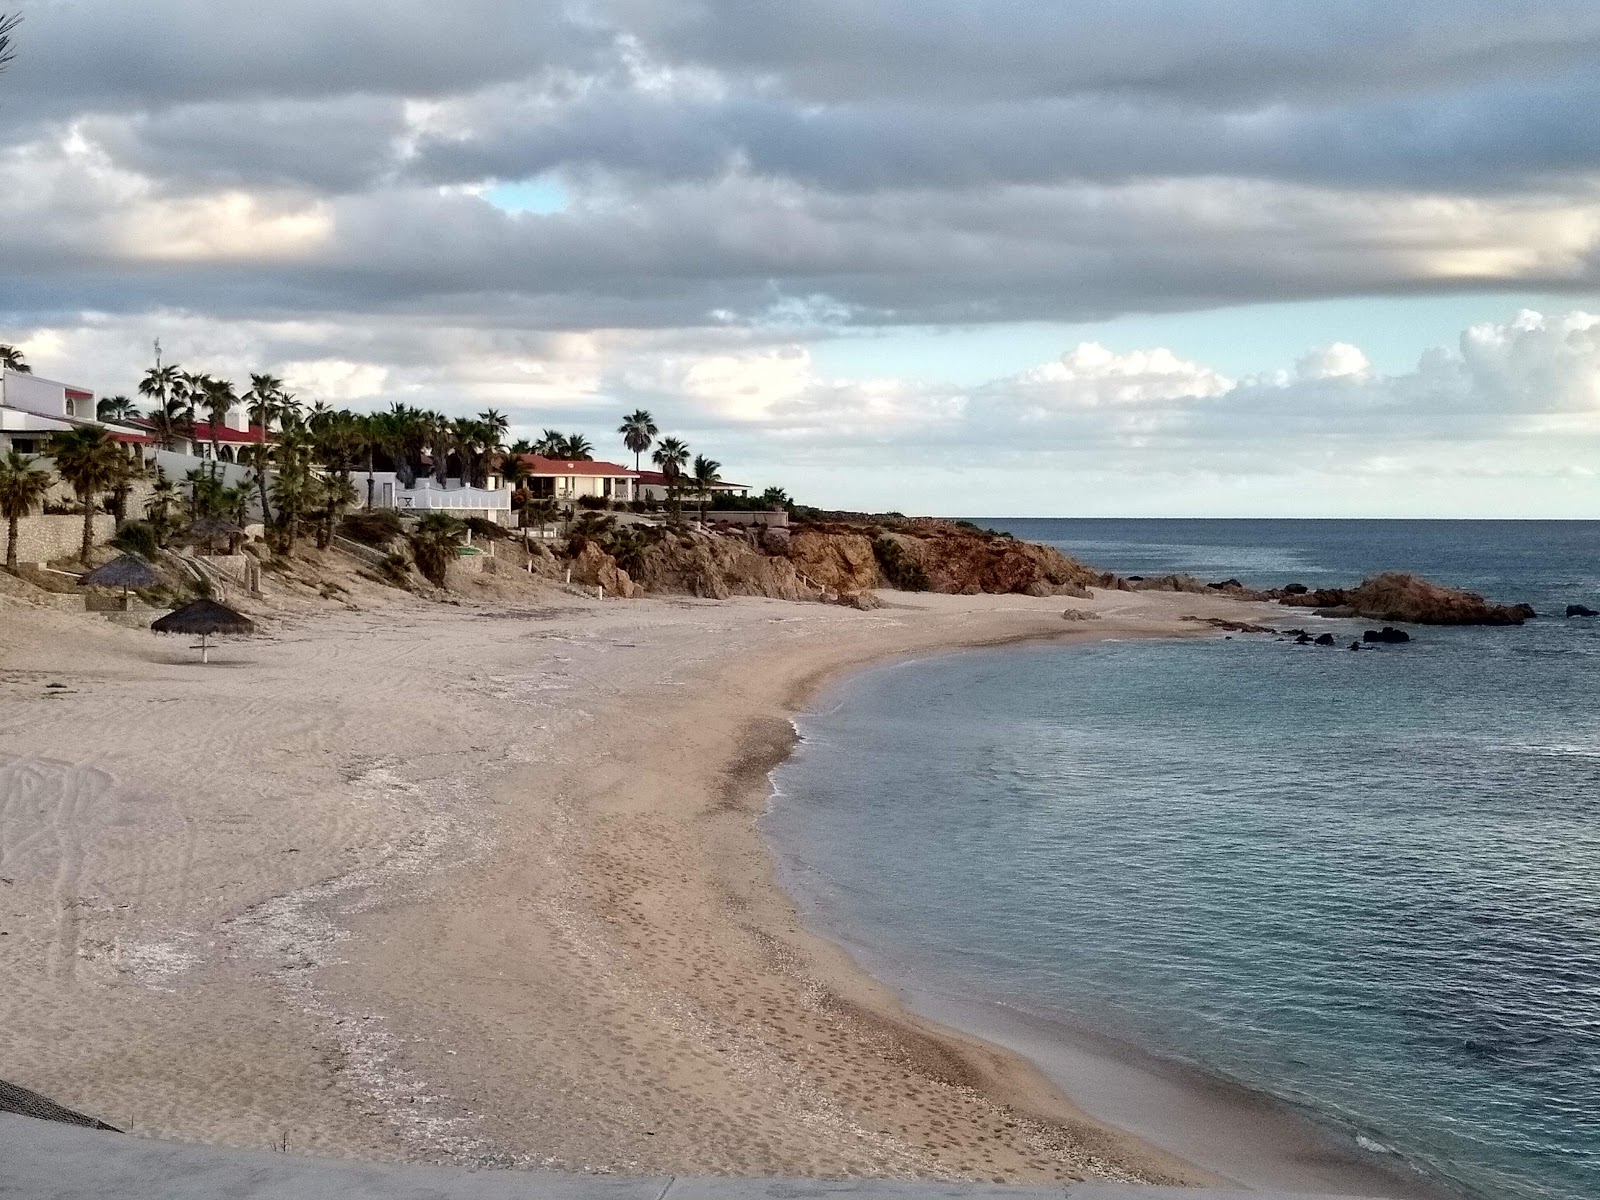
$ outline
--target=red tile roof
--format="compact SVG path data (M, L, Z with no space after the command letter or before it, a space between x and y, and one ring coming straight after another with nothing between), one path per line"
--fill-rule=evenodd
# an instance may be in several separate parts
M216 441L220 443L255 443L261 440L261 427L253 424L248 431L242 431L223 426L216 426ZM208 444L212 439L211 434L212 426L211 422L195 422L192 441ZM146 428L151 428L148 420L140 419L134 423ZM272 441L275 435L268 432L267 441Z
M520 461L530 474L542 476L596 476L618 478L632 478L638 475L634 470L614 463L599 461L558 460L530 454L518 456Z
M639 471L638 480L641 486L656 486L663 487L667 486L667 477L663 473L655 471ZM722 480L712 487L731 489L748 489L751 485ZM687 473L682 473L678 477L681 486L689 487L693 485L693 476Z

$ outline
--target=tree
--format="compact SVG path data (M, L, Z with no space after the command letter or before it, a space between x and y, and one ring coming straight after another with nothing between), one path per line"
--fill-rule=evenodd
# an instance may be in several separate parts
M258 431L257 443L241 449L240 458L252 468L259 496L264 527L270 529L272 521L267 475L271 459L271 452L268 442L270 428L274 421L281 422L298 411L293 396L284 391L282 380L270 374L251 373L251 389L243 396L250 422Z
M721 482L720 473L721 464L702 456L696 456L693 469L693 478L698 494L700 523L704 526L706 502L713 487Z
M7 65L15 59L15 53L12 47L11 35L22 19L20 15L16 16L0 13L0 71L4 70Z
M658 429L649 411L638 409L626 416L617 431L623 435L624 445L636 455L636 472L639 468L642 453L649 449L658 433Z
M586 437L579 433L571 433L561 439L560 452L556 457L571 461L593 461L593 447Z
M448 564L456 558L456 549L466 529L462 522L445 512L431 511L421 517L409 538L419 570L435 585L442 588L446 586Z
M213 463L220 459L220 449L218 431L224 424L226 417L238 403L238 398L235 394L231 382L212 378L208 376L201 380L199 400L206 412L209 424Z
M51 475L36 465L39 460L35 457L25 455L12 449L0 461L0 515L4 515L7 521L6 569L15 571L17 564L18 519L29 515L34 507L42 502L53 482Z
M284 418L273 459L274 469L272 498L277 507L276 525L280 551L292 555L299 536L301 518L311 509L316 498L314 491L315 477L312 471L313 446L310 433L296 415Z
M84 509L84 518L80 558L87 564L92 546L96 496L114 487L125 468L123 452L104 430L94 426L80 426L52 438L52 452L58 474L72 486Z
M356 504L358 497L355 487L348 477L334 475L323 477L317 490L317 506L320 510L320 521L317 533L317 544L319 549L328 549L342 513Z
M17 373L31 373L31 367L27 364L21 351L10 345L0 344L0 368L8 369Z
M774 486L765 489L759 498L760 502L769 510L782 510L787 511L794 503L792 499L783 488Z
M163 449L172 450L179 432L178 423L169 402L175 392L180 376L179 368L174 364L148 368L138 386L139 393L155 402L150 415L150 420L153 426L159 421L166 432L158 434L163 443Z
M513 442L509 448L509 453L514 456L520 456L537 452L534 443L524 438Z
M102 421L127 421L139 418L140 413L134 402L126 396L119 395L101 399L97 405L97 418Z
M689 449L686 443L675 437L662 438L652 456L652 460L659 468L665 479L669 502L675 519L678 514L677 483L689 458Z
M499 448L503 444L505 436L509 428L508 418L497 410L490 408L478 414L478 419L486 429L489 435L486 439L491 449Z
M165 547L176 523L172 517L172 511L178 502L176 483L163 474L159 476L153 486L151 498L146 502L146 516L156 533L157 545Z
M565 442L565 435L554 429L547 428L542 430L539 438L532 447L532 452L538 456L555 458L562 457L561 451Z

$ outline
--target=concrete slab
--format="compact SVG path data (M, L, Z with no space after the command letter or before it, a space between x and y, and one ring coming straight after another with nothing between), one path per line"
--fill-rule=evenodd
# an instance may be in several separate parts
M1331 1197L1295 1197L1282 1193L1093 1185L1029 1188L928 1182L784 1179L682 1179L665 1176L580 1175L370 1163L167 1142L0 1113L0 1198L7 1200L242 1200L568 1200L1038 1200L1338 1200Z

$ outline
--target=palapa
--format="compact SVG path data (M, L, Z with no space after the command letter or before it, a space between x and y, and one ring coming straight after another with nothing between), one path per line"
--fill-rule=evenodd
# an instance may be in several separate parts
M208 662L208 637L214 634L252 634L255 629L254 623L247 617L213 600L201 598L191 601L152 623L150 627L153 632L198 635L201 639L202 663Z
M124 605L130 588L135 589L155 587L160 583L160 578L146 561L136 555L124 554L82 575L79 580L80 586L121 587Z

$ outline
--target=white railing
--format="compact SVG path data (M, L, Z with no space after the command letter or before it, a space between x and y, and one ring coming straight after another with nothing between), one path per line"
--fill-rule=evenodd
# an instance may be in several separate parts
M493 490L464 487L440 487L436 482L419 480L416 488L398 490L395 494L396 506L401 510L511 510L511 493L507 490Z

